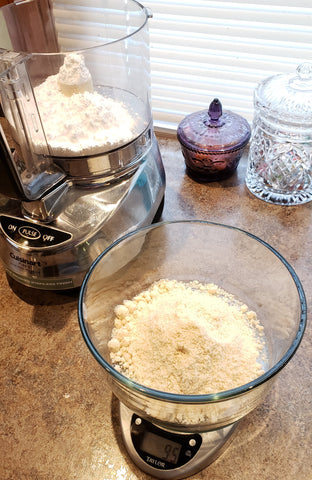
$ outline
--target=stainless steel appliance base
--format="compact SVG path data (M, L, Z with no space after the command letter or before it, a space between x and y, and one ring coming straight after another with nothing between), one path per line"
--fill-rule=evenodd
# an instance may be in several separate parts
M119 237L131 231L151 223L162 205L165 188L165 175L157 141L154 139L141 164L135 173L129 177L122 177L120 181L96 188L86 188L70 185L65 195L66 203L57 217L50 223L38 222L24 216L21 203L0 196L0 256L8 275L23 285L44 290L64 290L80 287L87 270L100 253Z

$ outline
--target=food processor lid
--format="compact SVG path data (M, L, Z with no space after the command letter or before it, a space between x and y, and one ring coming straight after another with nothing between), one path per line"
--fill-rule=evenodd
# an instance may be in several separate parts
M250 127L247 121L239 115L230 111L222 111L222 105L219 99L215 98L211 103L208 110L203 110L186 116L180 123L177 131L178 139L186 148L196 150L219 153L231 151L242 147L249 142L250 134Z
M291 74L280 74L269 77L260 83L256 89L254 98L255 102L255 108L260 109L263 115L272 117L283 122L306 124L312 122L312 63L303 63L297 67L296 72Z

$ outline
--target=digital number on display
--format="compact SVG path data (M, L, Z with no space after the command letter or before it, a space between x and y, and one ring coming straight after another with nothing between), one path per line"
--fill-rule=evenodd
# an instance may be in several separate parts
M151 432L145 432L140 445L140 448L147 453L155 456L161 459L173 464L177 464L182 446L179 444L173 441L163 437L161 437Z

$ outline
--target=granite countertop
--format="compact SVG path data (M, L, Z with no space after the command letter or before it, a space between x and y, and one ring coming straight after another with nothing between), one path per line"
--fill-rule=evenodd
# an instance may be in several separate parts
M152 478L139 471L129 458L122 443L116 401L112 396L103 371L90 354L82 338L77 321L77 294L34 291L10 281L0 266L0 304L1 312L0 335L0 413L1 419L0 450L0 480L140 480ZM246 417L240 421L229 445L221 456L206 469L190 478L194 479L233 480L310 480L312 476L311 436L312 426L312 383L311 379L312 349L312 332L310 323L296 355L283 370L263 403ZM183 157L176 139L159 135L159 142L167 177L165 201L162 219L202 219L233 225L257 235L277 249L295 269L305 289L309 313L312 297L312 203L290 207L272 205L257 199L248 192L244 183L246 159L242 159L235 175L225 181L205 184L197 183L186 175Z

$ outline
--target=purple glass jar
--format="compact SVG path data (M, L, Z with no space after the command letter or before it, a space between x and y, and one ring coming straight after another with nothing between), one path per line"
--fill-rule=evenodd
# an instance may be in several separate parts
M212 181L221 180L229 177L235 172L244 149L250 139L251 131L249 124L243 117L230 111L222 111L222 105L219 99L214 99L211 103L208 110L203 110L186 116L180 123L177 130L177 137L181 145L183 155L185 160L187 172L193 177L200 181Z

